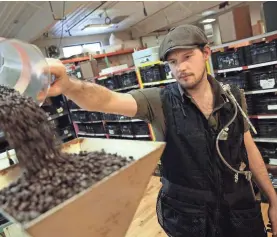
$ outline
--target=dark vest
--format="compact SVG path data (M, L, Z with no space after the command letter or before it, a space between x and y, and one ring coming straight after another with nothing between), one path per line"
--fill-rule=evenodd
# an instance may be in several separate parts
M222 192L227 193L236 191L237 184L234 181L234 173L227 168L220 159L217 153L215 143L217 135L222 128L227 124L234 114L234 109L230 102L226 102L216 109L219 113L219 125L217 131L209 126L208 121L202 113L190 99L184 96L183 101L177 84L173 84L166 87L162 90L161 95L167 130L166 139L167 144L161 160L162 168L162 176L172 183L181 185L189 188L201 190L213 190L218 192L219 187L222 187ZM243 118L238 110L238 115L233 123L230 125L228 139L225 141L220 141L221 152L229 164L238 169L242 161L248 165L247 155L243 137L244 133ZM232 92L240 104L241 101L239 89L232 87ZM245 180L242 175L238 178Z
M264 226L259 204L255 203L249 183L244 176L240 175L237 183L235 182L234 173L225 166L218 155L215 144L217 135L222 128L230 121L234 114L234 108L227 100L215 109L214 113L219 112L217 129L212 128L202 113L186 96L183 101L177 83L168 86L161 91L162 102L166 125L166 147L161 160L162 187L157 199L157 211L158 221L168 235L172 237L243 237L247 236L256 237L266 237ZM246 169L249 170L247 155L244 143L244 128L242 116L239 111L236 119L229 127L228 139L219 143L221 152L229 164L238 169L242 161L247 165ZM241 103L240 91L232 86L231 90L238 102Z

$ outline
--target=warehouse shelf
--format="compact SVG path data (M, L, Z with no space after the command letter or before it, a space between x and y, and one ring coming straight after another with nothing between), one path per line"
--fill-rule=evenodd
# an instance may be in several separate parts
M143 120L137 119L131 119L129 120L107 120L104 122L114 122L118 123L133 122L143 122Z
M165 84L170 83L176 82L176 79L166 79L168 80L159 81L155 82L143 83L144 86L152 86Z
M273 114L274 115L249 115L249 118L256 119L277 119L277 115Z
M93 137L98 136L106 136L106 134L98 134L88 133L80 132L79 131L78 136L83 136L81 135L88 136L95 136Z
M127 90L132 89L138 89L139 87L139 85L135 85L127 87L126 87L113 90L115 91L115 92Z
M73 121L74 123L81 124L91 124L104 122L113 123L122 123L137 122L143 122L143 120L137 119L132 119L128 120L105 120L89 121L84 122L80 121Z
M102 121L103 120L99 120L97 121L88 121L84 122L80 121L73 121L74 123L81 124L88 124L101 123Z
M135 70L135 67L131 67L127 68L116 71L101 75L97 76L96 79L99 80L104 80L108 78L108 77L112 75L116 75L124 72L133 71Z
M50 121L58 118L63 116L68 115L68 112L61 112L63 113L56 114L48 117L48 121Z
M84 111L88 111L84 109L79 109L81 108L77 109L70 109L71 112Z
M274 31L259 35L258 35L243 39L227 43L221 44L222 45L212 46L211 49L212 51L215 50L223 49L227 47L232 47L236 45L238 45L242 43L248 42L252 42L261 39L263 39L267 40L271 38L269 37L275 36L277 33L277 31Z
M277 143L277 138L253 138L254 141L257 142L272 143Z
M218 70L214 70L215 73L226 73L230 72L239 71L251 69L263 67L272 65L276 65L277 63L277 61L271 61L269 62L257 64L246 66L239 67L227 69Z
M255 94L259 94L268 93L277 92L277 88L272 88L274 89L259 90L249 91L245 91L244 94L246 95Z
M126 50L121 50L114 52L102 54L97 54L92 56L92 58L96 59L103 58L107 57L120 55L125 54L133 53L134 51L134 49L124 49ZM86 57L79 57L70 59L62 60L62 63L65 64L79 62L83 61L90 60L90 57L88 56L84 56Z
M111 137L115 137L130 138L150 138L150 135L108 135Z

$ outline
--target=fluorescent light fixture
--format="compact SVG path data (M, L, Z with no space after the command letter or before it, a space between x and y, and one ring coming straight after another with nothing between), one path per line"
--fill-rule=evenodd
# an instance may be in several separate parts
M200 23L205 24L211 23L217 20L213 18L209 18L204 20Z
M114 26L114 24L105 25L107 24L99 25L95 24L91 24L86 26L81 30L97 29L106 29Z
M216 13L216 11L210 10L206 10L208 11L204 11L202 14L202 16L206 17L212 15Z

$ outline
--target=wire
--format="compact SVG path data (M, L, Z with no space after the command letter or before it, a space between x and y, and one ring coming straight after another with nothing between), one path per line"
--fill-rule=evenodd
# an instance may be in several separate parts
M58 21L56 20L60 21L58 20L64 20L64 16L62 19L58 18L55 17L52 4L50 0L49 3L52 15L53 19L53 20Z
M224 136L224 134L228 133L229 127L233 122L237 116L238 109L237 108L237 107L241 107L235 102L237 102L230 89L230 87L228 84L222 86L224 90L226 93L226 95L230 101L233 106L235 110L235 112L232 118L223 128L219 133L216 139L216 149L220 158L225 165L236 174L236 175L241 174L245 175L246 179L249 181L252 193L255 200L255 195L252 182L251 183L252 176L252 172L250 171L237 170L230 165L225 159L222 154L220 150L219 144L219 140Z
M64 28L65 14L65 1L63 1L63 19L61 21L62 25L61 36L60 35L59 49L60 49L63 37Z

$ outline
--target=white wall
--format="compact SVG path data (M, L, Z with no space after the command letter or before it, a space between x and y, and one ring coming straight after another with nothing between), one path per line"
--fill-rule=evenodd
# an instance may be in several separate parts
M67 37L63 38L60 47L61 54L62 52L62 48L66 46L69 46L79 44L88 43L101 42L102 46L110 45L109 44L109 38L111 34L109 33L107 34L93 35L74 37ZM33 42L32 43L38 46L45 55L45 47L52 45L54 45L59 46L60 42L59 38L50 39L44 38L46 39L39 39ZM130 32L126 31L122 32L118 32L114 33L116 37L117 37L123 40L130 40L131 36Z
M234 22L233 13L234 12L230 11L219 16L218 19L220 32L222 43L224 43L236 40L236 35Z
M258 21L261 20L261 10L262 2L258 1L257 2L253 2L249 3L249 7L251 20L251 24L252 26L256 24L257 24Z

